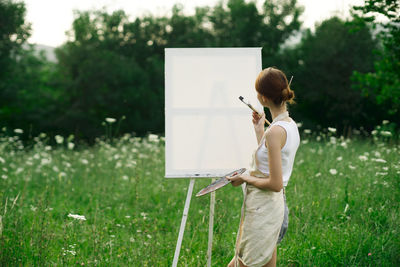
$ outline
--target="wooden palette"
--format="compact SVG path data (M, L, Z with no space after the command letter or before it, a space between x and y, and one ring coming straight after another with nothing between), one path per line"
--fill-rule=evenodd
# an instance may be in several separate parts
M196 197L202 196L212 192L218 189L223 187L228 184L232 182L225 177L228 176L232 176L240 174L243 174L246 170L246 168L242 168L237 170L236 170L229 173L221 177L216 181L212 183L198 192L196 195Z

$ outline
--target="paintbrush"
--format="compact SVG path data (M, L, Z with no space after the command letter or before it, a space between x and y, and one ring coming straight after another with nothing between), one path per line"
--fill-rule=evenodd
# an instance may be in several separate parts
M260 116L263 116L249 103L247 103L245 102L243 97L241 96L239 96L239 99L251 109L255 112ZM270 124L270 123L266 118L265 121L269 126Z

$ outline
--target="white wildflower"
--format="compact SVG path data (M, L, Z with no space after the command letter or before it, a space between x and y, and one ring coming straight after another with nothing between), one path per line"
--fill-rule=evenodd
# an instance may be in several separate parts
M378 176L379 175L384 176L388 174L387 172L376 172L376 174L374 175Z
M377 130L375 130L371 131L371 133L372 135L376 135L378 133Z
M45 150L48 151L49 151L53 148L52 147L48 145L49 146L45 146Z
M329 171L332 175L336 175L337 174L337 170L335 169L330 169Z
M314 176L317 177L321 176L321 173L318 173Z
M52 168L54 172L59 172L59 170L57 166L53 166L53 168Z
M381 131L380 134L385 137L389 137L393 135L392 134L390 131Z
M24 169L25 168L20 167L16 170L15 174L17 174L21 173Z
M70 253L75 256L76 254L76 252L72 250L65 250L65 251Z
M150 142L158 142L159 140L158 136L154 134L149 134L148 138Z
M301 128L303 124L301 122L297 122L296 124L298 128Z
M382 154L378 151L375 151L374 154L375 157L380 157L381 155Z
M122 177L123 180L128 180L130 178L126 175L125 175L123 176Z
M111 124L117 121L116 120L115 118L106 118L105 120L109 123Z
M373 211L372 207L369 207L368 210L369 214L370 213Z
M136 241L135 240L132 236L130 239L130 243L131 241L132 243Z
M390 168L386 167L381 168L385 171L389 171L387 170Z
M328 131L334 133L336 133L336 128L328 127Z
M339 157L336 158L337 161L341 161L343 159L341 156Z
M309 129L304 129L304 133L309 134L311 133L311 130Z
M0 162L4 164L5 162L5 161L1 156L0 158Z
M59 135L57 135L56 134L55 139L58 144L62 144L64 140L64 137Z
M344 147L342 148L347 148L347 143L344 141L340 143L340 146Z
M390 122L387 120L383 120L382 123L384 125L388 124Z
M88 160L84 159L82 159L81 162L86 165L89 163Z
M85 216L83 215L72 214L68 214L68 218L69 217L79 220L86 220Z
M68 149L71 150L73 149L75 145L73 144L75 143L69 142L68 143Z
M357 168L356 167L351 165L351 163L348 167L353 170Z
M14 129L14 132L18 134L22 134L23 132L23 130L21 129L16 128L18 129Z
M362 156L359 156L359 158L361 161L365 161L368 160L368 157L364 155L360 155Z
M383 159L379 158L374 158L370 160L381 163L386 163L387 161Z
M147 234L147 237L150 239L153 237L149 234Z
M9 177L8 176L4 174L0 177L3 177L1 178L5 180Z
M51 159L46 158L42 158L41 161L40 165L45 165L50 164L51 160Z
M302 140L301 142L302 144L306 144L310 141L306 139L304 140Z

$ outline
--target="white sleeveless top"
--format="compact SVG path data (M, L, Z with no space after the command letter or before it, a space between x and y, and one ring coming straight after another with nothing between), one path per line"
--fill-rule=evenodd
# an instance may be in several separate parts
M278 121L272 122L268 129L273 125L278 125L284 128L286 132L286 141L285 145L281 148L281 154L283 186L286 187L290 178L292 172L295 156L300 143L300 137L297 125L292 119L290 122L280 120ZM261 143L256 152L256 155L258 162L257 168L263 173L269 175L268 150L265 144L265 132L261 140L262 144Z

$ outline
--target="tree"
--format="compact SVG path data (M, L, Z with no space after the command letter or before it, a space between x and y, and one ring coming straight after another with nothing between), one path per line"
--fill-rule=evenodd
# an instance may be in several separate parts
M354 12L359 15L361 11L361 15L357 17L368 23L372 23L375 28L380 27L382 28L378 35L382 42L382 48L376 52L381 56L374 62L374 70L369 72L355 71L352 77L353 83L353 87L363 92L366 96L370 95L374 97L377 104L384 108L387 119L391 119L400 122L398 114L400 110L400 19L400 2L397 0L366 0L364 6L358 6L354 7ZM384 23L378 23L376 17L378 15L382 15L389 21Z
M14 69L18 63L18 59L22 51L22 45L30 35L30 25L24 21L26 9L24 3L18 3L8 0L0 0L0 82L0 121L5 122L10 121L11 117L18 109L14 104L17 102L17 97L18 93L13 86L13 78L12 74Z
M262 6L262 10L258 10L255 2L251 2L247 3L243 0L229 0L226 9L222 1L214 7L209 16L215 38L215 46L252 47L263 47L263 65L266 66L274 65L276 61L276 55L280 48L281 44L295 32L300 29L301 24L299 18L305 8L298 5L296 0L270 1L265 1Z
M127 116L121 131L133 131L140 135L149 131L162 133L164 129L164 51L165 47L204 47L227 46L265 46L265 56L278 50L280 45L290 33L299 28L298 16L300 12L295 0L265 2L261 13L254 2L247 3L242 0L229 0L226 6L221 3L213 8L205 7L196 8L195 15L184 15L181 5L174 5L171 17L156 17L149 15L129 21L124 11L116 11L110 14L103 10L97 11L76 12L74 21L69 36L69 41L57 50L58 65L65 102L61 105L65 111L54 121L58 125L62 125L67 129L74 129L76 136L90 139L102 133L101 121L106 117L118 117Z
M370 99L363 98L359 91L352 90L350 79L353 69L364 72L372 70L374 57L372 52L376 44L368 27L358 24L353 21L343 21L336 17L333 17L316 26L315 33L308 30L304 33L301 43L297 47L285 49L281 53L283 69L288 68L288 76L295 75L292 86L297 94L297 104L292 107L308 127L314 128L318 125L325 127L331 126L336 127L341 131L348 127L373 126L372 123L377 121L376 115L372 115L374 106Z

